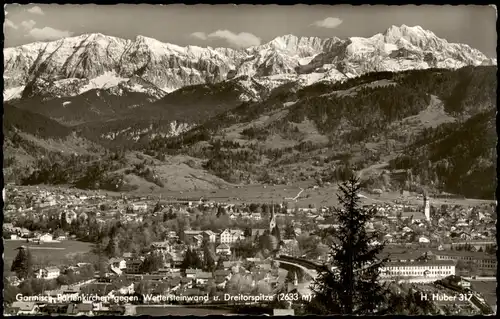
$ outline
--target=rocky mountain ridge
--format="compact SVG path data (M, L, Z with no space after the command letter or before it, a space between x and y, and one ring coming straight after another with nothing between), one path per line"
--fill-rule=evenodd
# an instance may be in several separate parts
M490 59L479 51L464 44L449 43L420 27L392 26L392 27L369 38L352 37L345 39L334 38L300 37L289 35L278 37L265 44L243 50L192 46L182 47L142 36L129 40L108 36L98 33L66 38L50 42L37 42L16 47L4 49L4 100L37 96L49 98L79 95L93 89L109 89L119 95L120 90L145 93L153 99L160 99L168 93L186 86L209 83L216 83L244 75L270 89L292 81L304 86L323 81L331 82L340 81L371 72L434 68L458 68L468 65L487 65L496 64L496 59Z

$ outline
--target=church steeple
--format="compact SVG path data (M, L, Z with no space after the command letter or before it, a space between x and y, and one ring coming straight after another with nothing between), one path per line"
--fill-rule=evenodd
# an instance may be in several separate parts
M272 203L271 212L271 216L269 224L269 228L270 234L276 226L276 217L274 211L274 203Z
M430 201L426 193L425 192L423 197L424 199L424 214L426 218L427 221L430 221Z

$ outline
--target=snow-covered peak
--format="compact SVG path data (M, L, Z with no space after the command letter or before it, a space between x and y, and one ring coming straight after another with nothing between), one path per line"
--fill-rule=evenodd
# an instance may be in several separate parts
M404 36L419 36L423 37L430 36L435 36L434 33L428 30L424 30L421 26L415 26L411 27L404 24L400 26L397 26L393 25L386 30L384 34L387 38L393 36L398 38Z
M179 46L168 43L164 43L157 40L153 38L147 37L140 35L138 35L135 39L135 44L140 45L144 45L148 47L152 50L154 51L169 50L176 50L183 51L184 48L183 48Z
M395 43L401 42L402 39L413 45L425 50L440 50L448 44L446 40L438 38L432 31L426 30L419 26L415 26L411 27L403 24L402 26L392 26L387 29L384 33L384 42L397 44Z
M367 72L384 71L394 71L435 67L455 68L470 65L487 65L496 64L496 59L490 59L477 50L463 44L450 43L419 26L392 26L385 31L368 38L352 37L347 39L311 37L302 37L289 34L277 37L267 43L244 50L191 46L183 47L140 35L130 40L98 33L84 34L49 42L36 42L13 48L4 48L4 77L5 89L9 97L16 96L23 90L23 97L45 94L51 90L57 90L56 95L63 95L69 92L81 92L94 87L126 86L138 92L146 91L156 96L190 85L218 82L245 75L266 86L280 85L289 82L311 83L324 80L333 81ZM139 79L130 82L132 78Z
M102 39L107 39L116 38L114 37L105 35L101 33L86 33L78 36L66 38L67 39L72 39L70 38L77 39L85 39L89 40Z
M259 51L268 50L279 51L284 52L292 56L305 57L320 53L323 50L328 39L324 39L317 37L298 37L291 34L275 37L274 39L267 43L250 49L250 51Z

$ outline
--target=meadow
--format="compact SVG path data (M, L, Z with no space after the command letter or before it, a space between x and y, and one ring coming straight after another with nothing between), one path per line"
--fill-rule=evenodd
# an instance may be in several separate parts
M30 248L34 260L43 260L52 265L57 265L64 261L67 258L76 254L89 252L93 244L84 242L71 240L64 241L53 243L41 243L40 245L32 242L28 243L23 240L7 240L3 239L4 251L4 274L9 274L12 263L17 254L17 248L21 246L26 246Z

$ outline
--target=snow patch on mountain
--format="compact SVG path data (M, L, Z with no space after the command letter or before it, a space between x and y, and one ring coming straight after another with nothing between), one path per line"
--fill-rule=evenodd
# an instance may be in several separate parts
M304 86L308 86L323 79L324 78L324 74L322 73L312 73L308 74L305 74L299 75L298 82Z
M398 49L397 45L396 45L392 43L385 43L384 46L384 50L386 54L390 54L393 51L398 50Z
M130 80L127 78L123 78L117 75L116 73L107 71L103 74L89 81L89 83L81 88L79 94L83 93L93 89L107 89L116 86L121 83Z
M100 138L106 139L111 141L115 140L119 138L125 138L137 142L141 137L146 136L150 139L154 139L156 137L161 137L165 138L177 136L193 128L196 125L175 121L171 121L165 128L161 129L157 128L152 124L151 124L146 127L133 129L132 127L128 127L120 130L108 132L104 134L101 134Z
M18 86L16 87L8 88L4 89L3 97L4 101L7 101L20 98L25 87L26 86Z
M253 101L259 101L261 98L261 90L265 87L253 79L247 76L242 76L244 77L237 78L237 83L240 89L244 91L240 94L239 99L244 102Z
M299 65L306 65L310 63L314 58L315 57L317 56L315 55L311 56L302 58L299 58L298 61Z

